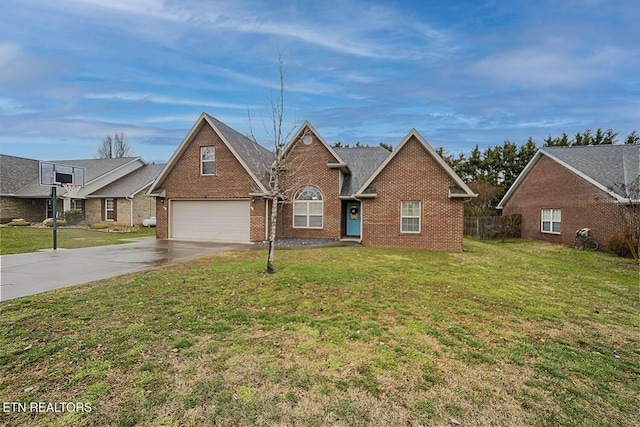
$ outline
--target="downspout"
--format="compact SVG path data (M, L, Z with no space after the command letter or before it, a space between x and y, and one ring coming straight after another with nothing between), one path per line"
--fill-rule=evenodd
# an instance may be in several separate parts
M134 223L133 214L134 210L133 209L133 199L131 196L127 196L126 199L129 200L130 204L130 226L133 227L134 227Z

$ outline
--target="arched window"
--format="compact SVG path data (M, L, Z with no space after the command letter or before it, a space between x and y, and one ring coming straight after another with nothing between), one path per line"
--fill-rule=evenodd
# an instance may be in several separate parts
M295 193L293 207L293 226L297 228L323 228L323 200L321 192L315 187L308 186L300 189Z

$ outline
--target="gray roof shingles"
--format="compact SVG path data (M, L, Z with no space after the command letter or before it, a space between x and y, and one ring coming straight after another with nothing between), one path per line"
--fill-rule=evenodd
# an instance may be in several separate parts
M68 160L55 160L49 162L74 166L85 167L85 184L90 182L109 172L135 160L139 158L112 158L110 159L90 159ZM39 185L38 171L36 172L35 177L31 182L23 187L16 195L20 197L48 197L50 194L50 188Z
M626 197L621 184L628 186L640 176L640 145L632 144L625 145L604 145L590 146L556 147L544 148L543 151L572 167L608 189L612 190L621 197Z
M37 160L18 157L7 155L0 155L0 195L13 195L17 193L24 187L36 179L37 181L39 174L39 161Z
M139 157L125 157L121 158L97 159L62 160L54 160L50 162L64 164L72 166L85 167L85 183L88 183L97 178L128 163L135 161Z
M355 194L366 181L391 153L382 147L356 147L354 148L334 148L335 152L346 162L351 173L345 177L342 189L341 195L348 196ZM231 128L211 115L206 115L221 133L237 154L252 172L268 187L268 170L274 159L272 152Z
M256 177L266 186L268 186L268 172L269 166L273 163L274 157L273 153L257 143L226 125L212 116L207 114L208 117L221 133L237 154Z
M371 176L391 153L387 150L381 147L355 147L353 148L334 148L337 155L347 164L351 174L345 177L341 193L342 196L350 196L356 193L360 188Z
M50 188L39 185L39 160L27 159L4 155L0 155L1 167L1 174L2 195L14 195L18 197L32 197L36 198L47 197L50 195ZM55 160L50 162L68 165L84 167L86 172L85 184L127 164L136 161L142 160L134 156L128 158L99 159ZM128 183L135 184L135 181L129 180ZM130 192L138 190L132 188ZM126 191L127 190L123 190L123 195Z
M149 186L157 177L165 165L163 164L148 164L132 172L120 179L92 193L89 197L114 198L123 198L133 196L141 190Z

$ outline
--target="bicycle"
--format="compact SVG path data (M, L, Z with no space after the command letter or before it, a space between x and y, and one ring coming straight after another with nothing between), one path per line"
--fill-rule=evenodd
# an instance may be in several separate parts
M574 248L582 250L590 251L594 251L598 250L599 246L598 242L589 235L591 230L588 228L583 228L576 231L576 234L574 242Z

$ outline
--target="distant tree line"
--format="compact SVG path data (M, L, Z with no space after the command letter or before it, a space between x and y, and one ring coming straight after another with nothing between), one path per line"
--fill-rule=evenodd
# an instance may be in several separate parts
M565 133L558 137L547 136L540 147L530 136L526 143L519 145L507 140L502 145L490 146L483 151L476 145L468 155L461 153L457 155L449 153L441 146L434 149L469 186L479 196L465 204L465 216L476 216L480 217L497 215L496 206L535 154L539 148L554 147L589 146L612 144L618 144L618 133L610 129L604 130L599 128L594 132L590 129L577 133L572 137ZM635 130L624 139L624 144L640 144L640 134ZM351 146L338 141L331 145L337 148L347 148ZM378 145L392 152L393 146L381 141ZM358 141L352 147L369 147Z
M522 171L538 150L538 144L530 137L527 142L520 146L507 140L503 144L494 147L490 146L482 152L477 144L468 156L462 153L456 155L446 153L443 147L438 147L436 151L469 186L474 192L478 193L478 197L465 204L465 216L489 216L497 214L495 208L499 202ZM604 130L598 128L595 133L588 129L583 132L578 132L571 139L565 132L559 137L548 136L540 147L584 146L612 144L618 144L618 133L610 129ZM623 140L625 144L640 144L640 137L635 130Z
M331 144L332 147L337 148L351 148L351 145L347 143L345 144L340 141L338 141ZM385 149L390 152L392 152L393 148L393 146L384 142L380 141L379 146ZM364 144L359 141L358 141L352 146L355 148L370 147L370 145L368 144Z

